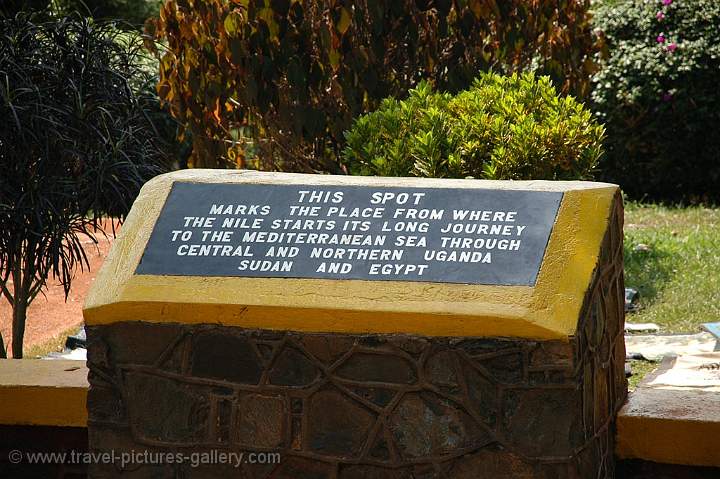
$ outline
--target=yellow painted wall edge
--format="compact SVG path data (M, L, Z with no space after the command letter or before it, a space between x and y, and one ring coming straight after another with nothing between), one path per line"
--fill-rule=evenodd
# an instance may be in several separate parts
M603 183L579 182L453 180L335 176L212 170L184 170L159 176L144 186L86 300L84 311L86 324L95 325L126 321L190 323L211 323L259 329L355 333L403 333L433 336L517 337L543 339L566 339L574 333L584 298L596 266L617 186ZM462 188L561 191L564 195L535 286L501 286L411 282L306 279L133 275L173 182L260 184L354 185L380 187Z
M87 412L86 408L87 388L51 388L28 386L0 387L0 396L2 396L0 412L0 425L21 425L44 426L73 427L87 427Z
M66 426L85 427L87 423L86 399L88 390L87 371L85 361L69 360L4 359L0 359L0 425Z
M658 417L649 412L629 417L621 412L617 419L617 429L616 456L621 459L639 459L664 464L676 464L692 466L720 467L720 433L720 422L708 420L703 421L669 417Z

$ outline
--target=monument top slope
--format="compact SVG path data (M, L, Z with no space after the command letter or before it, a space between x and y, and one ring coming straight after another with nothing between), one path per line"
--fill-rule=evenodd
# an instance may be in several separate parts
M143 187L86 301L84 313L88 325L128 321L215 323L251 328L327 332L407 333L434 336L491 336L547 339L573 336L598 260L618 186L603 183L564 181L502 181L340 176L212 170L184 170L157 177Z

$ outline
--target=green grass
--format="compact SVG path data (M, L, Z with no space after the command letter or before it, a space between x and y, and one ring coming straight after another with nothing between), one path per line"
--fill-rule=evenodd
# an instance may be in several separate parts
M645 376L656 369L659 365L659 363L651 361L633 360L629 361L633 375L628 378L628 388L630 391L634 391Z
M24 351L24 357L29 358L40 358L46 356L52 352L59 352L64 350L65 343L67 336L76 334L82 325L77 325L64 331L58 335L42 343L33 346Z
M629 322L652 322L661 326L661 333L698 332L700 323L720 321L720 209L700 207L670 207L632 203L627 203L625 218L625 282L627 287L639 289L641 310L628 316Z

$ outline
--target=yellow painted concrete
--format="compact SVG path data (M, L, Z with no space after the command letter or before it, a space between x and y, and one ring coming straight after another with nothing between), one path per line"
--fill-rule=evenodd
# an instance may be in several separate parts
M711 466L720 467L720 394L712 391L694 390L676 390L645 388L638 388L635 392L631 393L627 403L617 416L617 434L616 453L619 458L630 459L640 459L661 463L701 466Z
M144 186L85 303L84 316L89 325L128 321L214 323L252 328L326 332L354 332L411 333L434 336L450 335L526 337L543 339L566 338L574 333L584 295L595 269L613 198L618 188L614 185L584 182L448 180L405 178L358 177L265 173L250 171L185 170L157 177ZM173 182L204 183L346 185L385 187L418 187L563 191L564 196L535 287L348 280L133 275Z
M5 425L70 426L83 427L87 425L86 401L88 388L87 371L84 361L22 359L24 360L0 360L0 424Z
M720 352L693 355L685 355L678 357L666 357L655 371L647 375L628 399L617 418L617 433L616 452L619 458L638 459L663 463L699 466L720 466L720 377L715 366L720 360Z

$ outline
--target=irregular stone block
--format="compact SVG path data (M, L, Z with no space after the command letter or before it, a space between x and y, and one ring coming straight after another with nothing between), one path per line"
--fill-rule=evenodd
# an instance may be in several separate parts
M489 436L474 419L458 406L430 392L423 393L410 393L403 397L388 420L388 425L391 430L400 453L404 458L417 458L447 454L452 454L459 450L489 442Z
M281 396L271 397L255 394L248 394L240 399L236 412L238 423L236 431L237 443L241 446L274 449L284 447L286 434L288 413L286 402Z
M338 367L337 372L338 376L346 379L364 382L375 382L405 384L413 384L417 378L412 366L408 361L398 356L362 353L355 353L346 360L343 364Z
M272 370L270 372L269 380L270 384L282 386L295 386L297 387L306 386L312 383L319 377L320 371L306 356L297 350L290 348L285 348L276 360Z
M310 397L307 418L309 432L308 439L310 450L329 455L338 455L349 458L358 457L363 448L368 434L375 420L374 415L368 411L361 405L336 390L324 390L315 393Z
M260 381L261 369L256 351L245 337L233 335L224 335L214 331L204 331L193 337L193 344L191 358L191 374L194 376L210 378L246 384L256 384Z

